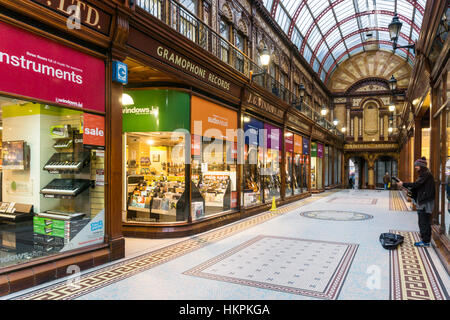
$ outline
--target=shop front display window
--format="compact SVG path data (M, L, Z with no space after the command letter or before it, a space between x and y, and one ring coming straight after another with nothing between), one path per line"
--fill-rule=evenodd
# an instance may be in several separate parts
M192 161L191 177L192 181L191 200L191 217L192 221L233 210L238 209L237 200L237 112L231 110L195 96L191 97L191 130L193 134Z
M262 174L261 176L264 160L264 151L263 142L260 136L261 131L264 127L263 122L259 121L248 116L244 116L244 127L245 141L244 150L243 181L244 179L242 196L243 198L243 203L245 207L261 204L263 200L261 182L262 184Z
M184 220L183 212L179 212L179 200L186 201L185 174L186 170L185 161L185 136L180 133L164 132L136 133L126 133L127 205L127 221L154 222L172 222Z
M105 232L105 212L104 191L105 179L105 124L104 117L86 112L3 97L0 97L1 172L0 211L0 268L6 267L30 261L36 258L52 255L94 244L103 243Z
M296 134L294 134L294 145L293 150L294 148L293 167L293 191L295 195L300 194L302 193L303 183L303 174L302 170L303 164L302 165L303 160L302 151L302 137Z
M285 196L289 196L293 195L293 191L296 178L294 174L294 134L290 132L286 132L285 137L285 150L286 154L285 159L286 181L285 192Z
M277 127L264 123L264 129L266 134L265 143L266 148L264 158L264 172L263 176L264 194L264 202L271 202L273 198L278 199L281 195L281 129Z
M329 175L329 170L331 170L331 167L329 167L329 148L330 147L326 146L324 148L325 155L324 153L324 175L325 187L328 187L329 185L329 179L330 173Z
M131 102L123 106L122 115L124 139L124 189L123 202L126 215L123 222L144 223L166 223L187 221L189 213L189 188L186 188L186 165L188 157L188 151L191 145L189 137L190 121L190 107L189 94L173 90L130 90L125 93Z

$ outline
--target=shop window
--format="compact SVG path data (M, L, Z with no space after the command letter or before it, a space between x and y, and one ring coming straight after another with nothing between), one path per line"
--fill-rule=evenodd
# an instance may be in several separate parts
M126 133L127 203L127 221L150 222L172 222L185 220L184 212L180 212L178 204L182 198L186 199L185 190L185 135L178 133L159 132L141 133Z
M230 47L228 41L229 43L230 37L230 26L227 21L225 21L222 17L219 22L219 32L220 36L224 39L219 39L220 43L220 56L221 60L227 63L229 63L230 55Z
M186 167L187 151L191 144L189 139L190 117L189 97L187 93L170 90L137 90L126 92L132 97L134 105L124 106L122 119L123 125L124 139L126 143L125 154L125 181L123 202L127 213L125 221L149 223L168 223L188 220L189 210L189 190L186 186Z
M193 135L192 166L191 177L192 181L191 192L191 221L237 209L237 151L237 112L193 96L191 104L191 131Z
M139 6L145 10L159 19L161 19L162 7L162 0L137 0L137 5Z
M105 133L105 117L76 110L0 97L1 172L0 207L0 268L6 267L30 261L36 258L57 254L104 241L105 211L104 193Z
M284 142L285 140L285 170L286 174L285 187L285 196L289 196L293 195L294 183L296 180L294 173L294 134L291 132L286 132Z
M248 116L244 116L244 131L245 137L243 175L243 191L242 196L244 205L246 207L260 204L263 202L262 187L262 174L261 176L264 160L264 151L263 142L260 134L264 127L263 122L253 119Z
M281 192L281 129L277 127L265 123L264 128L266 135L265 141L264 164L263 178L264 194L264 198L265 202L270 202L273 198L277 199L280 198Z
M197 1L187 0L183 0L179 2L187 9L181 8L175 12L179 15L179 32L191 40L197 43L198 41L197 36L198 38L198 22L196 16L198 8Z
M245 53L245 38L240 32L236 32L235 35L235 46L243 53ZM243 73L244 73L244 57L241 53L237 52L236 51L235 62L235 68L239 71Z
M194 15L197 15L198 13L198 1L196 0L179 0L179 3L183 6L191 13ZM157 0L153 0L151 1L155 1Z
M323 189L323 173L322 169L323 163L323 145L318 143L312 143L311 148L311 189L315 189L319 190Z

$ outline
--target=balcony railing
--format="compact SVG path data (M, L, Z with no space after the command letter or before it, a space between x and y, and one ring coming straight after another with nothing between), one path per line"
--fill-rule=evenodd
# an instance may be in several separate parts
M317 123L334 134L343 138L343 134L337 130L335 126L321 116L316 117L316 112L308 105L304 102L300 104L300 98L298 97L279 82L272 76L255 63L243 52L226 39L221 36L194 15L186 8L174 0L137 0L136 5L155 17L221 60L249 79L251 79L251 74L261 74L254 77L254 82L261 86L287 103L295 106L298 110Z

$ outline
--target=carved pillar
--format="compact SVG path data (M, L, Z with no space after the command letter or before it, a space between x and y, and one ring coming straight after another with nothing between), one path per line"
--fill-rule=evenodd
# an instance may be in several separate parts
M106 122L109 129L106 138L106 145L110 147L106 151L108 162L105 170L107 190L105 197L110 209L106 211L107 215L107 223L106 228L111 251L111 260L123 258L125 254L125 241L122 232L122 199L123 189L122 176L123 172L122 145L122 102L123 84L113 83L111 79L112 60L118 60L123 61L126 57L126 50L125 46L129 32L129 25L127 13L122 11L117 14L113 39L111 49L108 55L107 68L107 78L109 82L107 95L106 116Z

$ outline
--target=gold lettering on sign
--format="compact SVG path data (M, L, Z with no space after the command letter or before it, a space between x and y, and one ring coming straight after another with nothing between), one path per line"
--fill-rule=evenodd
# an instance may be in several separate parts
M86 8L87 10L86 17L83 22L93 27L97 26L99 24L100 20L100 15L97 9L85 3L80 0L59 0L59 6L56 8L60 11L65 14L70 14L69 10L68 12L68 7L72 5L76 5L80 11L81 12L85 12ZM51 7L51 2L47 2L47 5Z
M253 95L255 94L249 93L248 100L247 98L247 103L254 105L270 113L274 114L279 117L283 117L283 111L272 105L267 102L260 97Z

